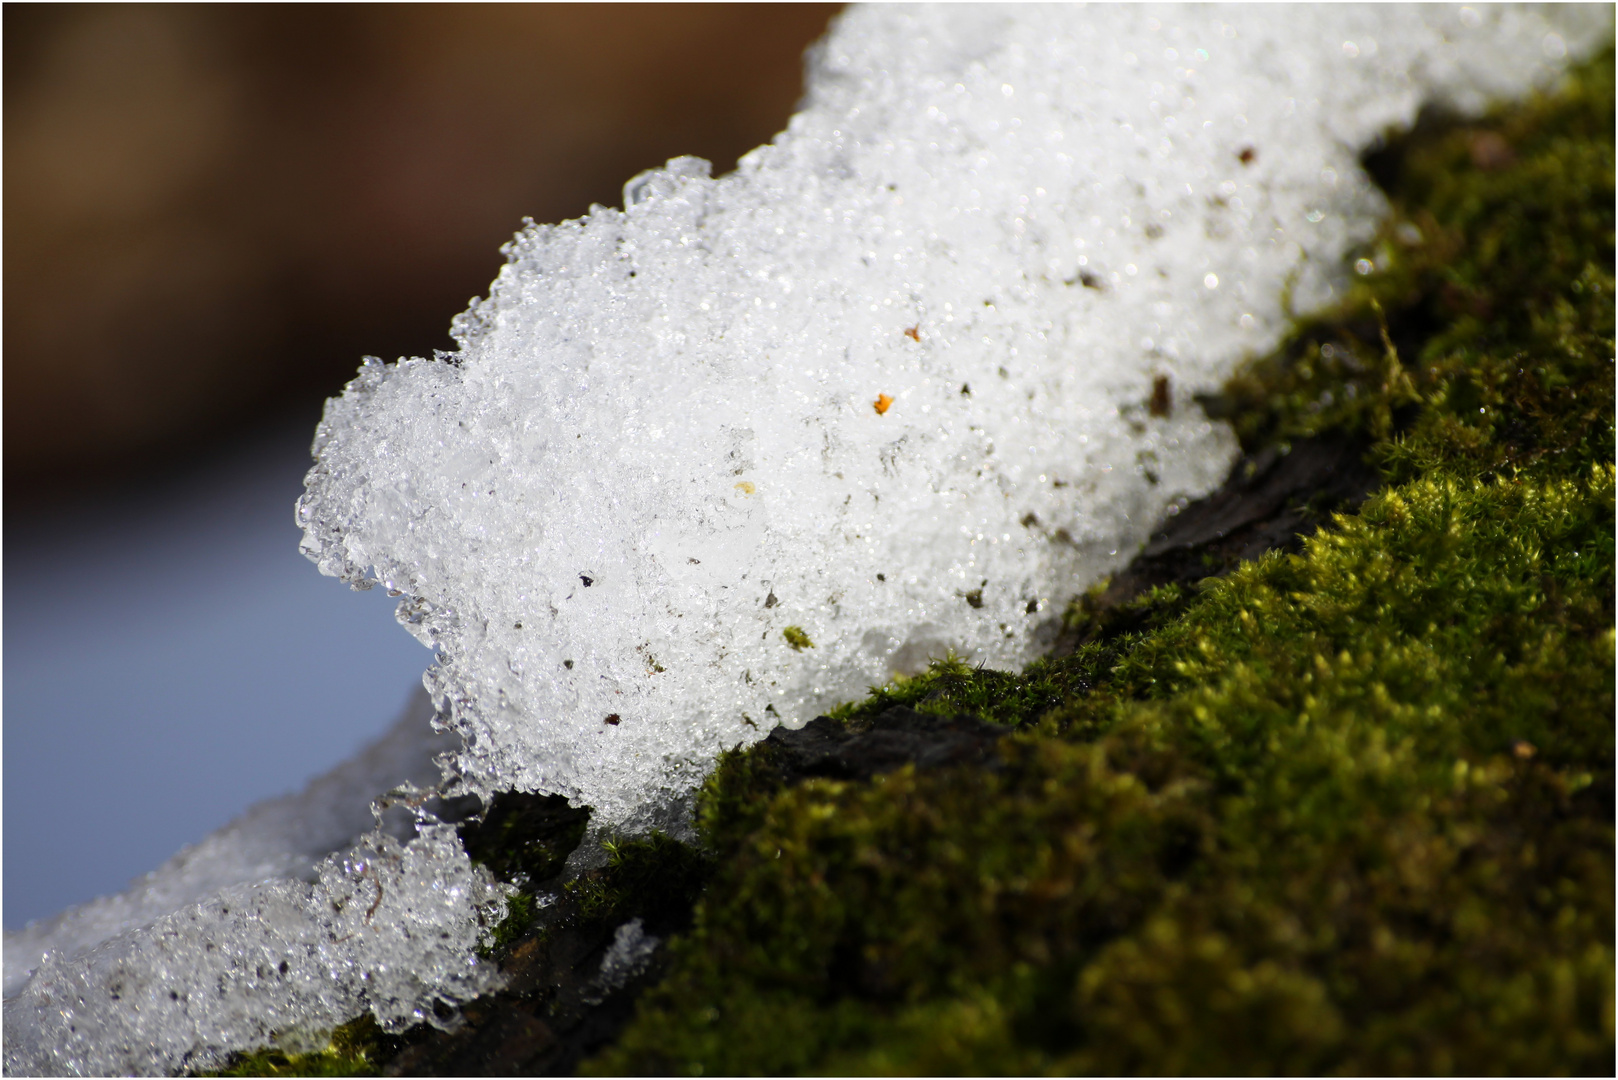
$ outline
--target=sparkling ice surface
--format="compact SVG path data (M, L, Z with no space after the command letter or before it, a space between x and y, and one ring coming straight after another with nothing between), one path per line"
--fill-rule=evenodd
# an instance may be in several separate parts
M702 161L682 157L627 184L625 211L596 207L584 220L522 230L490 292L455 321L456 353L366 366L322 420L300 515L306 552L325 573L400 593L399 620L439 655L426 680L462 746L449 773L450 790L556 792L593 807L599 832L681 827L689 795L718 754L948 652L1003 668L1028 660L1067 597L1127 558L1165 514L1220 482L1237 449L1229 430L1204 418L1192 398L1278 342L1293 312L1328 302L1384 206L1356 163L1358 150L1429 102L1466 113L1539 85L1612 34L1609 8L1375 7L853 8L812 56L806 105L782 135L715 181ZM217 1064L228 1050L304 1040L367 1009L397 1029L497 984L472 950L504 908L504 889L470 864L448 825L368 833L327 820L316 798L298 828L248 826L260 848L204 841L131 890L6 937L5 1070L14 1073L168 1072ZM636 926L621 928L610 983L646 949ZM356 772L362 803L407 775L395 776Z
M6 934L4 944L4 991L8 997L19 990L46 951L66 956L81 952L121 932L146 925L180 907L240 883L279 878L314 879L317 865L329 854L347 847L375 827L371 802L399 784L433 785L441 778L434 758L457 747L460 741L432 731L433 709L420 691L391 730L350 759L316 779L296 794L261 802L224 827L183 850L120 894L99 898ZM390 832L398 839L409 838L412 823L401 806L389 813Z
M306 551L325 573L402 592L399 620L440 654L428 685L468 743L458 762L467 789L559 792L593 808L602 829L662 825L723 748L753 741L947 652L1002 668L1030 659L1038 628L1084 582L1128 557L1170 506L1215 487L1237 453L1232 433L1203 416L1191 394L1216 388L1242 357L1274 347L1287 324L1284 293L1301 309L1328 299L1354 245L1367 239L1383 204L1356 163L1357 150L1431 100L1468 110L1546 74L1547 11L1371 7L1120 9L896 6L853 11L815 55L807 105L782 135L717 181L691 157L630 181L626 208L520 232L490 293L455 321L456 353L367 366L324 416L300 513ZM1148 409L1155 379L1168 377L1169 415Z
M324 1031L369 1009L387 1028L400 1029L435 1016L434 1002L453 1005L498 986L498 974L474 949L503 914L507 890L470 863L452 827L430 824L418 833L405 797L374 801L396 785L437 780L434 756L449 745L430 728L431 708L423 699L412 706L389 733L294 796L267 801L168 861L120 895L96 900L6 936L5 1070L8 1074L87 1075L168 1073L218 1067L231 1050L278 1044L292 1050L322 1044Z

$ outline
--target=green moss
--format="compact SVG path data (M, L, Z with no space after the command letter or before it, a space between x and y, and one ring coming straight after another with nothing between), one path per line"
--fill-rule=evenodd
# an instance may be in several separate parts
M498 794L482 817L462 824L457 831L472 861L485 866L501 880L520 890L508 897L506 915L494 929L489 941L477 950L481 958L501 960L527 935L537 918L534 891L562 874L568 856L581 843L591 810L571 807L564 797L527 794L512 791Z
M1380 170L1392 181L1390 215L1363 255L1376 269L1355 279L1349 298L1339 309L1303 322L1276 354L1250 366L1228 385L1213 411L1229 415L1247 448L1331 430L1363 431L1383 440L1382 459L1395 481L1437 468L1474 475L1556 459L1609 461L1613 455L1611 403L1612 367L1603 339L1612 326L1612 186L1613 66L1610 54L1584 66L1559 93L1478 122L1415 135L1378 154Z
M333 1030L326 1046L316 1051L291 1053L270 1049L235 1055L223 1070L196 1075L231 1077L283 1077L378 1076L380 1065L391 1053L399 1040L384 1033L370 1014L366 1014Z
M1377 263L1339 309L1301 325L1284 349L1245 370L1210 408L1229 410L1249 450L1332 430L1360 433L1388 483L1353 515L1334 517L1294 554L1272 553L1192 589L1169 587L1136 598L1123 614L1077 603L1068 621L1095 631L1075 653L1009 675L947 662L834 714L855 729L889 706L978 714L1008 726L997 767L895 772L866 783L815 780L784 788L767 744L725 757L704 790L698 816L718 863L690 933L671 943L672 968L615 1047L588 1066L598 1073L1604 1073L1614 1054L1613 62L1611 53L1584 67L1558 95L1469 125L1432 125L1379 156L1395 214L1366 256Z
M660 922L670 913L684 914L703 888L712 870L712 861L705 853L658 832L645 839L605 843L609 858L606 867L580 876L567 884L566 890L576 903L579 918L585 922L616 925L638 916Z
M806 648L815 648L814 644L805 631L800 626L788 626L783 631L783 637L794 651L801 651Z
M493 959L505 956L514 945L524 937L532 927L537 915L533 895L523 892L518 892L508 897L506 915L494 929L489 942L478 949L478 955L484 959Z
M591 810L571 807L565 797L536 795L510 791L497 795L481 819L464 824L457 830L472 861L486 866L501 880L528 890L561 874L568 856L582 840Z

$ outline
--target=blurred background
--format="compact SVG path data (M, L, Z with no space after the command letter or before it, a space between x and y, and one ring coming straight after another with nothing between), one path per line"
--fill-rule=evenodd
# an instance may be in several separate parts
M294 789L388 727L431 657L397 626L381 590L355 595L299 557L292 516L322 400L340 391L364 354L393 358L449 347L448 323L498 272L498 248L527 217L556 222L620 200L624 180L681 153L712 159L717 174L784 127L801 90L803 50L824 32L836 5L4 6L4 924L9 928L122 886L260 799Z

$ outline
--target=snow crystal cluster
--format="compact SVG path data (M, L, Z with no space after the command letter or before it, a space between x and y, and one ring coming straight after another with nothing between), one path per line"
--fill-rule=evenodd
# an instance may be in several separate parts
M309 783L300 793L262 802L136 881L127 892L95 900L6 934L4 944L4 994L15 995L47 950L61 956L79 953L123 931L142 926L232 885L287 877L314 880L317 865L330 854L348 847L374 827L372 801L401 784L425 788L441 780L437 757L454 749L460 741L432 730L433 708L424 693L418 693L391 730L352 758ZM413 833L414 817L400 804L388 810L388 833L403 841Z
M876 7L850 10L812 56L806 104L784 133L717 180L701 160L682 157L627 184L624 207L520 232L490 293L455 321L456 352L366 367L324 416L299 516L306 552L328 574L400 594L399 621L439 653L426 681L457 740L446 792L544 791L594 807L597 831L681 826L683 804L718 753L949 653L1006 668L1027 660L1064 599L1127 558L1160 518L1221 481L1237 447L1193 402L1247 357L1275 346L1291 313L1329 300L1384 206L1357 164L1357 151L1428 103L1464 112L1531 89L1612 34L1608 8L1374 7ZM451 827L429 818L363 834L365 805L431 758L418 747L251 814L117 896L6 937L5 1066L8 1073L164 1072L217 1064L228 1050L306 1039L367 1009L397 1028L496 985L473 948L504 908L503 888L469 862ZM603 986L637 969L649 941L638 926L622 928Z
M1331 296L1348 253L1369 237L1382 203L1357 163L1357 150L1431 100L1462 109L1527 88L1567 46L1542 10L1366 7L1099 9L881 6L850 13L816 55L806 106L779 138L715 181L703 161L684 157L627 185L625 210L597 207L582 221L523 229L489 295L454 322L457 352L366 367L321 423L300 514L305 550L325 573L403 593L399 620L439 653L428 683L467 745L457 764L468 791L516 788L569 795L611 830L663 823L723 748L750 742L948 652L1003 668L1029 659L1039 624L1100 571L1125 559L1168 509L1217 485L1237 452L1231 432L1202 415L1191 395L1218 387L1242 357L1274 346L1288 321L1284 297L1305 308Z
M615 932L614 940L603 956L598 972L583 999L588 1003L597 1005L609 994L617 990L646 969L662 939L645 934L642 919L636 918L619 926Z
M230 1051L274 1044L293 1050L321 1045L329 1029L369 1009L388 1028L402 1029L499 985L498 973L474 951L504 912L506 890L469 861L452 826L418 821L416 784L438 781L436 758L450 742L430 729L431 708L423 696L388 734L296 795L265 802L141 879L124 895L102 898L5 936L5 1072L9 1075L85 1075L170 1073L221 1066Z
M431 825L405 846L380 833L346 855L321 862L316 883L282 880L233 886L64 962L47 956L19 1001L7 1007L7 1069L52 1075L169 1072L221 1066L229 1050L274 1044L290 1049L318 1049L321 1033L368 1010L394 1031L434 1017L434 1005L455 1006L499 985L497 973L473 951L487 936L498 888L470 865L452 825Z

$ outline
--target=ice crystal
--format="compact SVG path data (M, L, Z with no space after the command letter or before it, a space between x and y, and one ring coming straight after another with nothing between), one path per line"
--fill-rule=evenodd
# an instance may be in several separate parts
M323 860L313 885L294 879L233 886L66 960L47 954L19 996L6 1002L6 1072L50 1075L160 1073L219 1066L231 1050L278 1043L291 1049L367 1009L392 1031L453 1014L453 1006L500 985L496 969L474 952L503 911L503 889L470 863L452 826L431 824L407 846L380 832L344 854Z

